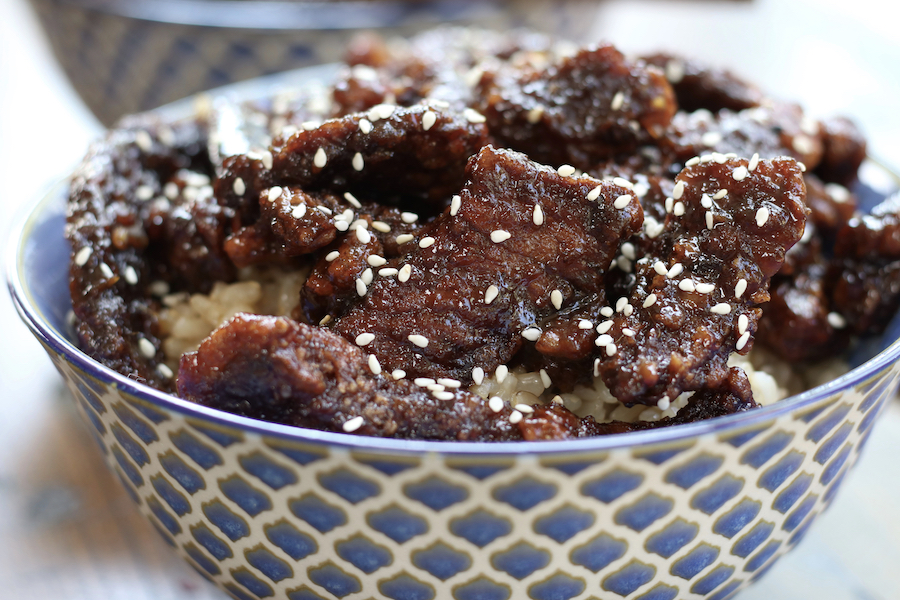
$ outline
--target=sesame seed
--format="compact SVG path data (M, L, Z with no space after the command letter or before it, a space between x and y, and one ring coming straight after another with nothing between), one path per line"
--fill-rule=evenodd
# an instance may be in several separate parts
M622 244L621 249L622 254L627 258L632 261L636 259L636 253L634 245L630 242L626 242Z
M711 154L705 154L707 155L702 155L700 158L700 162L701 164L705 164L711 162L713 158Z
M713 229L715 224L714 221L714 215L712 211L707 211L705 214L706 225L709 230Z
M837 183L828 183L825 187L827 194L837 203L847 203L851 198L851 194L847 188Z
M410 212L402 212L401 215L401 219L404 223L411 224L416 222L419 218L418 214Z
M827 316L827 320L829 324L835 329L842 329L847 326L847 321L843 316L838 313L834 312L830 312Z
M716 162L718 164L724 164L725 161L726 163L727 157L723 154L716 152L711 153L712 161Z
M651 306L655 303L657 299L657 295L654 293L652 293L647 296L642 305L643 308L647 308Z
M534 412L533 406L524 403L520 403L515 405L514 409L519 412L525 414L530 414Z
M449 378L438 378L436 382L440 384L450 388L458 388L462 385L460 381L455 379Z
M759 161L759 153L754 153L749 162L747 168L749 172L753 172L757 168Z
M685 204L679 201L674 204L673 211L674 216L683 216L685 213Z
M535 204L533 212L533 220L534 224L538 226L542 225L544 221L544 217L542 209L540 204Z
M713 199L718 200L723 198L727 196L728 192L726 189L720 189L722 190L718 190L713 196Z
M364 134L368 134L372 131L373 125L368 119L362 118L359 122L359 127L360 131Z
M614 111L621 109L624 103L625 98L623 92L621 91L617 91L612 100L610 105L610 109Z
M398 275L398 281L404 283L409 280L412 270L412 265L406 264L399 270Z
M314 208L325 215L331 216L333 215L333 211L329 208L323 205L319 205Z
M622 334L626 336L633 337L634 337L635 333L635 331L629 328L622 328Z
M598 325L596 328L596 332L599 334L605 334L610 330L614 323L612 320L606 320Z
M494 230L490 235L491 241L495 243L501 243L507 240L511 237L510 233L504 230Z
M93 251L91 247L85 246L80 249L76 254L74 258L74 261L77 266L81 267L85 265L89 259Z
M496 297L497 297L499 293L499 289L494 285L490 285L485 292L485 296L484 301L485 304L491 304Z
M472 369L472 374L473 382L477 385L481 385L484 379L484 374L485 376L484 370L480 367L476 367Z
M148 359L152 359L156 354L156 349L153 343L149 340L143 337L141 337L138 342L138 348L140 352L144 357Z
M414 236L411 234L401 234L396 237L395 240L397 244L404 244L414 240Z
M384 233L389 233L391 230L390 225L382 221L373 221L371 225L374 230Z
M575 167L567 164L563 164L557 169L557 173L561 176L566 177L573 175L575 172Z
M675 59L671 59L666 63L665 70L665 76L669 82L675 84L680 82L684 76L684 65L682 61Z
M620 195L614 202L614 208L619 209L623 209L632 201L632 196L628 195Z
M695 292L695 286L694 282L690 279L682 279L678 285L679 289L689 292Z
M600 314L605 317L609 318L609 317L613 316L614 312L612 308L607 306L608 307L602 307L600 311Z
M616 302L615 308L616 312L621 312L628 303L628 298L624 296L619 298Z
M542 384L545 389L551 387L552 381L545 369L540 369L539 374Z
M383 268L378 271L378 276L388 277L396 275L399 273L399 270L395 268Z
M433 111L427 110L423 115L422 120L422 124L423 130L428 131L436 122L437 117Z
M424 348L428 346L429 340L424 336L417 334L411 334L406 338L413 344L420 348Z
M368 264L374 267L378 267L382 266L387 263L386 259L378 255L373 255L368 256L366 260Z
M532 124L536 124L541 118L543 114L545 109L541 104L530 109L526 116L528 123Z
M680 275L683 271L683 267L681 263L675 263L668 271L666 275L668 279L672 279Z
M133 285L138 282L138 276L137 272L133 266L129 265L124 268L124 277L127 283Z
M806 166L803 162L799 161L797 161L797 164L801 172L806 172Z
M434 379L426 377L418 377L413 380L414 384L420 387L427 387L436 383Z
M553 290L550 295L550 300L552 305L558 310L561 308L563 300L562 294L560 290Z
M764 206L759 208L756 214L756 222L759 227L762 227L767 221L769 217L769 211L767 207Z
M355 230L356 232L356 236L359 242L363 244L367 244L371 242L371 235L366 228L359 227Z
M330 315L326 315L318 322L319 326L323 326L330 322L332 320L332 316Z
M358 200L353 194L349 192L345 192L343 196L348 203L355 208L358 209L362 208L361 204Z
M716 314L724 315L731 312L731 305L727 303L718 303L710 308L710 311Z
M145 185L140 185L135 191L135 196L137 200L142 201L146 201L151 199L154 195L154 191L152 187Z
M436 399L445 401L452 400L455 396L454 392L444 391L433 391L432 394Z
M356 416L343 423L342 427L343 431L349 433L353 432L357 430L363 425L364 421L363 416Z
M306 213L307 207L305 203L301 203L296 205L292 208L291 213L292 217L296 219L301 219Z
M601 334L595 341L595 345L600 346L605 346L613 342L613 338L607 334Z
M749 330L741 335L736 344L736 349L739 351L743 349L749 341L750 334Z
M696 165L700 163L700 158L699 156L695 156L688 160L685 164L686 167L691 167Z
M656 273L660 275L667 275L668 270L664 263L660 261L656 261L653 267Z
M685 187L685 181L678 181L675 185L673 191L672 196L675 200L679 200L683 195Z
M367 292L367 287L365 283L360 277L355 280L356 291L360 297L364 297Z
M273 202L282 196L283 192L283 188L279 186L274 186L268 190L267 197L269 202Z
M335 260L340 256L340 252L336 250L330 252L326 255L325 259L327 262L331 262Z
M616 344L610 344L606 346L606 352L608 356L613 356L617 353L617 348Z
M695 290L700 293L707 294L712 293L715 289L715 285L711 283L696 283Z
M327 163L327 156L323 148L319 147L314 156L313 162L314 166L320 169L324 168Z
M371 333L366 332L358 335L355 339L355 343L360 346L365 346L371 343L375 339L375 335Z
M742 278L735 284L735 297L740 298L746 290L748 285L746 279Z
M162 376L167 379L171 379L174 375L172 371L167 365L163 364L159 364L157 367L157 372Z
M706 131L701 137L701 143L708 147L716 146L715 145L722 141L722 134L716 131Z
M622 187L633 190L635 185L630 181L624 178L620 177L614 177L612 181L615 184Z
M484 123L486 120L485 116L471 108L466 108L464 112L464 116L469 123L477 124Z
M406 377L406 373L404 370L400 369L394 369L396 370L392 371L391 376L394 380L400 380L405 378Z
M593 328L593 324L591 321L584 319L580 319L578 323L578 328L584 330L589 330Z
M270 170L273 168L274 159L272 153L269 151L264 151L261 156L261 160L265 169Z
M498 383L502 383L506 378L509 372L508 366L504 365L499 365L495 371L495 378Z
M371 268L367 268L363 273L360 278L367 286L371 284L373 280L373 272Z
M741 314L738 318L738 330L739 334L745 333L749 324L749 320L746 314Z
M704 193L701 197L701 205L703 208L710 209L712 208L713 204L712 198L708 194Z
M175 182L169 182L165 184L163 189L164 195L170 200L174 200L178 197L179 191L179 187Z
M494 396L489 399L488 404L489 408L495 413L499 413L504 407L504 402L502 398L498 396Z
M633 315L634 307L629 303L624 306L623 311L622 311L625 316L629 316Z
M665 200L665 209L667 213L671 213L673 211L674 207L674 199L671 197L667 197Z
M616 258L615 264L622 271L630 273L632 270L632 265L631 261L624 256L621 255Z
M529 327L521 332L521 336L527 340L533 342L538 340L541 336L541 330L533 327Z
M744 180L749 174L747 167L742 165L735 168L732 172L732 177L734 180L739 182Z
M100 270L105 278L110 279L114 277L114 274L110 267L104 262L100 262Z
M564 404L564 401L560 395L555 395L551 400L551 402L555 404L562 405Z
M453 195L451 199L450 212L450 216L456 216L461 208L461 197L458 195Z
M418 244L420 248L424 249L431 246L436 242L435 238L427 236L420 240Z
M599 198L602 191L602 185L598 185L589 192L585 198L589 201L595 201Z
M522 413L517 411L513 411L508 419L511 424L516 424L522 421L524 417Z
M809 154L813 152L814 146L813 142L807 135L800 134L795 136L792 142L793 149L800 154Z
M667 410L670 406L671 401L668 396L664 396L658 400L657 405L658 410Z

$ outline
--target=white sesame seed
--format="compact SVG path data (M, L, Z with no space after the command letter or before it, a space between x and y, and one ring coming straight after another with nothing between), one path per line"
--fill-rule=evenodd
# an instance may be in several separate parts
M372 283L374 277L373 272L371 268L367 268L359 278L368 286Z
M733 170L731 175L734 180L739 182L744 180L749 174L747 167L742 165L737 167Z
M498 383L502 383L506 378L509 372L508 366L504 365L499 365L495 371L495 378Z
M695 156L685 162L685 167L691 167L696 165L700 163L700 158L699 156Z
M596 332L599 334L606 334L610 330L614 323L612 320L607 320L600 323L596 328Z
M762 227L767 221L769 217L769 211L767 207L764 206L759 208L756 214L756 222L759 227Z
M444 401L448 401L454 399L455 395L453 392L445 391L433 391L432 394L436 399Z
M332 320L332 316L330 315L326 315L318 322L319 326L324 326Z
M371 343L375 339L375 335L371 333L366 332L358 335L355 339L355 343L360 346L365 346Z
M551 403L557 404L560 405L564 405L564 401L563 399L560 395L556 395L551 399Z
M666 275L668 279L672 279L680 275L683 271L683 267L681 263L675 263L668 271Z
M145 130L140 130L135 133L135 142L138 147L145 152L151 152L153 143L151 136Z
M657 405L658 410L667 410L670 406L670 400L668 396L664 396L658 400Z
M563 164L557 169L557 173L561 176L566 177L570 176L574 174L576 170L573 166L567 164Z
M484 123L486 120L485 116L471 108L466 108L464 112L464 116L468 122L475 124Z
M401 212L401 219L404 223L411 224L416 222L419 218L418 214L410 212Z
M589 201L595 201L599 198L602 191L602 185L598 185L589 192L585 198Z
M488 404L489 408L495 413L499 413L504 407L504 402L502 398L498 396L494 396L489 399Z
M726 163L727 158L725 155L717 152L713 152L711 155L713 161L717 163L718 164L724 164L725 161Z
M380 267L387 263L386 259L378 255L372 255L368 256L366 260L368 264L374 267Z
M370 370L373 374L377 375L381 374L382 370L381 366L377 358L373 353L368 356L368 365Z
M178 197L179 191L179 186L173 182L169 182L164 185L163 191L166 198L170 200L174 200Z
M357 430L363 425L364 421L363 416L356 416L343 423L342 427L343 431L349 433L353 432Z
M622 328L622 334L626 336L633 337L634 337L635 333L635 331L629 328Z
M495 243L501 243L507 240L511 237L510 233L504 230L494 230L490 235L491 241Z
M614 202L614 208L619 209L624 209L631 201L633 197L629 195L620 195Z
M742 278L735 284L735 297L740 298L746 290L748 285L746 279Z
M622 254L627 258L632 261L636 259L636 251L634 245L630 242L626 242L622 244L621 249Z
M596 338L595 343L596 346L605 346L613 342L613 338L607 334L602 334Z
M683 196L684 190L686 185L684 181L679 181L675 184L672 195L673 199L678 200Z
M135 191L135 196L137 200L142 201L146 201L151 199L154 195L154 191L152 187L145 185L140 185Z
M701 197L701 202L700 202L702 207L707 209L711 209L713 205L712 198L708 194L704 193Z
M749 320L746 314L741 314L738 318L738 330L739 334L745 333L749 324Z
M679 201L674 204L673 211L674 216L683 216L685 213L685 204Z
M449 388L458 388L462 385L460 381L455 379L449 378L438 378L436 382Z
M264 151L261 156L261 160L265 169L270 170L273 168L274 160L272 153L269 151Z
M707 283L703 282L704 283L696 283L695 287L695 291L700 293L707 294L712 293L715 289L715 285L711 283Z
M716 131L706 131L701 137L701 142L704 146L711 147L717 144L722 141L722 134Z
M85 265L89 259L92 253L92 248L88 246L84 246L75 254L74 261L77 266L81 267Z
M795 136L792 142L793 149L800 154L808 154L812 153L814 146L812 139L805 135L801 134Z
M101 272L105 278L110 279L114 277L114 274L110 267L105 262L101 262L99 266Z
M414 384L420 387L427 387L436 383L434 379L426 377L418 377L413 380Z
M750 334L749 330L741 335L736 344L736 349L739 351L743 349L749 341Z
M377 231L384 233L389 233L391 230L390 225L382 221L372 221L372 228Z
M360 277L355 280L356 291L360 297L364 297L367 291L367 287L365 283Z
M678 83L684 78L684 65L682 61L675 59L671 59L666 63L665 70L665 75L668 81L672 83Z
M628 303L628 298L623 296L619 298L616 302L615 308L616 312L621 312Z
M159 364L157 367L157 372L162 376L167 379L171 379L174 375L172 371L167 365L163 364Z
M368 134L372 131L373 125L368 119L362 118L359 122L359 127L360 131L364 134Z
M627 179L620 177L614 177L612 181L615 184L622 187L633 190L635 185Z
M484 304L491 304L498 295L499 291L498 287L494 285L490 285L485 292Z
M722 315L729 314L731 311L731 305L727 303L718 303L713 306L710 309L711 312Z
M363 208L361 204L358 200L353 194L349 192L345 192L343 196L346 201L352 206L357 209ZM351 214L352 216L352 211Z
M422 118L422 124L423 130L428 131L436 122L437 117L435 113L430 110L426 110Z
M407 338L411 343L420 348L424 348L428 346L429 340L424 336L417 334L410 334Z
M835 329L842 329L846 327L847 323L846 319L838 313L834 312L830 312L827 316L827 320L829 324Z
M151 294L155 296L160 297L164 296L168 294L170 290L168 283L159 280L151 283L149 287Z
M456 216L461 208L461 197L458 195L453 195L451 199L450 212L450 216Z
M621 91L617 91L612 100L610 106L610 110L617 111L621 109L624 103L625 98L623 92Z
M545 369L540 369L539 374L542 384L545 389L551 387L552 381Z
M847 188L837 183L828 183L825 187L827 194L837 203L847 203L851 198L851 194Z
M363 244L367 244L371 242L371 235L366 228L359 227L355 230L356 236L359 242Z
M414 236L411 234L400 234L395 239L397 244L404 244L414 240Z
M274 186L268 190L267 196L268 202L273 202L282 196L283 192L283 188L279 186Z
M137 272L133 266L129 265L125 267L123 275L126 282L134 286L138 281L138 276Z
M314 166L320 169L325 167L327 163L327 156L323 148L319 147L314 156L313 162Z
M326 255L325 259L327 262L331 262L335 260L340 256L340 252L336 250L330 252Z
M759 153L754 153L749 162L747 168L749 172L753 172L757 168L759 161Z
M533 212L533 220L534 224L538 226L542 225L544 221L544 217L542 209L540 204L535 204Z
M412 265L406 264L399 270L398 275L398 281L404 283L409 280L412 270Z
M530 414L534 412L533 406L524 403L520 403L515 405L514 409L519 412L525 414Z
M542 105L538 105L531 109L530 109L526 116L528 123L532 124L536 124L541 118L543 114L545 109Z
M679 289L689 292L695 292L695 286L694 282L690 279L685 278L681 280L678 285Z
M602 307L600 311L600 314L605 317L609 318L609 317L613 316L614 312L612 308L607 306L608 307Z
M665 200L665 209L667 213L671 213L673 211L674 207L674 199L671 197L667 197Z
M630 273L632 270L632 263L626 256L621 255L616 258L615 265L622 271Z
M701 164L705 164L711 162L713 158L711 154L708 154L700 156L700 162Z
M421 238L418 244L420 248L424 249L431 246L436 242L435 238L428 236Z
M481 385L484 379L484 374L485 376L484 370L480 367L475 367L472 371L472 378L475 385Z
M617 348L616 344L610 344L606 346L606 352L608 356L613 356L617 353Z
M728 192L726 189L720 189L722 190L718 190L713 196L713 199L718 200L719 200L727 196Z
M383 268L378 271L378 276L389 277L394 276L398 274L399 270L395 268Z
M668 270L664 263L660 261L656 261L653 266L655 272L660 275L667 275Z
M138 348L140 352L144 357L148 359L152 359L156 354L156 349L153 343L149 340L143 337L138 340Z
M394 380L400 380L405 378L406 377L406 373L404 370L400 369L394 369L396 370L392 371L391 376Z
M633 314L634 308L630 303L629 303L624 306L622 313L626 316L630 316Z
M550 295L550 300L555 309L559 310L562 306L563 298L562 294L560 290L553 290Z
M541 336L541 330L533 327L529 327L521 332L521 336L527 340L533 342L538 340Z
M511 414L508 421L512 424L516 424L522 421L524 417L522 413L514 410Z
M642 304L643 308L647 308L651 306L655 303L657 299L657 295L654 293L650 293L646 298Z
M296 205L292 207L291 213L292 217L296 219L301 219L306 214L307 208L306 203L301 203Z
M578 328L582 330L589 330L593 328L593 324L591 321L584 319L580 319L578 323Z
M797 161L797 164L801 172L806 172L806 166L803 162L799 161Z
M714 215L712 211L708 211L705 213L705 217L707 229L712 230L715 224L714 221Z
M331 216L333 215L333 211L329 208L323 205L319 205L314 208L325 215Z
M316 129L321 126L321 122L309 120L311 121L306 121L301 124L301 128L307 131L311 131Z

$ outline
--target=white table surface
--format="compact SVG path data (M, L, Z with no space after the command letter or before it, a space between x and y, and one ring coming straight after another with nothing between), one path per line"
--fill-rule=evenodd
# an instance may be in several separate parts
M180 561L135 510L129 498L103 466L100 454L76 414L54 368L14 313L8 293L0 296L0 599L151 600L221 599L225 597ZM611 39L627 50L674 48L696 55L715 47L715 62L739 66L740 73L801 101L816 114L839 112L853 115L864 127L877 154L900 166L900 119L895 112L900 92L900 40L895 19L881 13L884 3L873 0L766 1L721 3L700 0L692 2L606 2L597 8L596 36ZM893 403L878 424L861 459L832 506L793 553L781 560L761 582L739 596L741 600L894 600L900 598L900 422L900 403ZM76 97L55 63L25 0L0 0L0 233L5 245L14 212L31 203L74 165L101 128ZM839 42L827 37L840 31Z

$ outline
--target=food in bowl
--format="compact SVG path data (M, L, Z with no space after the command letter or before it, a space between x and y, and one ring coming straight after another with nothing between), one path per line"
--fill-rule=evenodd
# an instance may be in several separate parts
M847 119L812 120L798 106L771 99L732 74L665 54L630 60L610 45L575 49L532 33L499 34L444 28L395 45L368 38L350 48L347 65L325 96L310 92L237 106L220 104L190 120L170 123L140 116L125 121L90 152L71 187L67 236L72 244L71 288L78 341L85 352L116 371L200 404L251 417L310 428L404 438L500 441L573 438L677 424L743 411L811 384L798 369L790 382L768 363L833 365L853 336L876 333L900 303L897 200L884 202L867 216L858 215L850 186L866 153L863 137Z

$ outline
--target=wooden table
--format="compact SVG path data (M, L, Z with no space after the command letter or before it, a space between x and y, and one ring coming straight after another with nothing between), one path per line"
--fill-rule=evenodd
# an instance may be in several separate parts
M106 468L49 361L16 316L7 293L0 293L0 408L0 598L44 600L154 600L221 599L225 597L180 561L142 518ZM703 47L727 48L715 56L718 62L743 65L745 75L768 83L786 80L785 95L806 99L810 86L817 93L810 103L822 112L844 111L859 116L878 152L900 166L900 120L891 112L900 93L900 45L880 21L865 27L858 14L848 15L832 0L815 3L820 12L780 23L779 19L813 3L773 1L730 3L713 16L705 15L715 2L607 2L598 8L597 36L611 37L627 48L673 47L664 37L677 30L680 47L696 54ZM760 582L740 596L741 600L900 599L900 460L900 403L895 403L884 415L870 439L867 450L835 502L796 550L785 558ZM49 184L66 174L101 128L76 97L54 63L25 0L0 0L0 192L4 196L0 230L7 233L13 211L34 201ZM800 66L770 48L752 60L739 48L754 44L753 33L769 21L777 22L768 42L794 58L821 56L831 62ZM825 72L836 63L845 68L871 65L847 74L853 85L873 80L883 69L894 69L894 80L877 83L874 90L846 90ZM847 49L831 45L822 32L842 28ZM722 28L733 23L745 23L743 30ZM857 13L869 0L856 0ZM649 13L652 24L637 25Z

